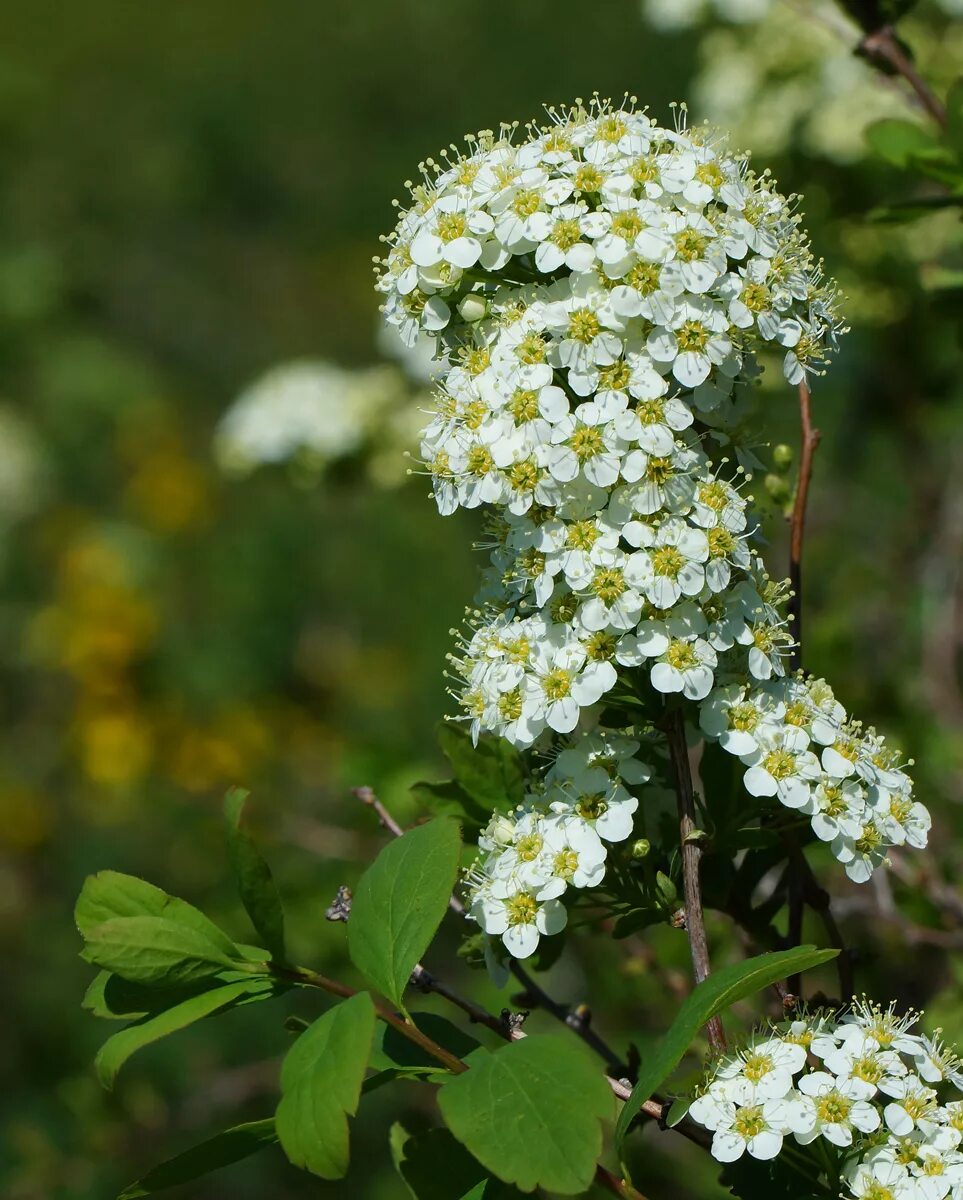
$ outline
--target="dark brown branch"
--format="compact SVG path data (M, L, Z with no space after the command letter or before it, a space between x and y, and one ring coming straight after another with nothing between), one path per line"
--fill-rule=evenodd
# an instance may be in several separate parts
M946 127L947 116L945 107L921 77L901 45L892 26L887 25L866 35L858 46L858 52L879 69L888 69L905 79L912 89L922 107L942 129Z
M790 659L793 670L801 667L802 607L802 562L807 504L815 451L821 437L821 432L812 425L810 392L805 379L798 384L801 436L801 450L798 482L790 522L790 580L793 594L790 600L790 628L794 641Z
M695 805L691 773L685 737L684 718L681 709L676 709L667 716L666 731L675 779L679 820L686 925L690 946L695 982L700 984L710 973L709 956L704 921L699 874L702 852L695 816ZM720 1017L714 1016L706 1026L711 1048L717 1055L725 1052L727 1043Z

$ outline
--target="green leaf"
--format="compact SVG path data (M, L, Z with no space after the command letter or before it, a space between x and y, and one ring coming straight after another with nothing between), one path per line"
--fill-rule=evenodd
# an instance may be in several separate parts
M812 946L802 946L790 950L767 953L721 969L700 983L681 1005L669 1030L646 1057L637 1083L621 1111L616 1126L616 1140L620 1149L631 1122L643 1103L662 1085L681 1060L698 1032L709 1020L740 1000L779 980L826 962L837 956L838 949L820 950Z
M283 1150L292 1163L326 1179L341 1179L346 1172L349 1158L348 1116L356 1112L373 1038L376 1018L374 1006L368 993L362 992L339 1004L320 1017L297 1039L285 1058L281 1070L282 1097L276 1112L276 1128Z
M914 157L917 153L934 148L936 144L933 134L921 125L903 119L884 119L871 124L867 129L865 134L868 145L878 156L894 166L905 169L911 166Z
M239 966L230 955L238 953L230 942L226 953L220 941L215 942L193 927L162 917L149 916L115 917L89 929L83 958L132 982L151 985L174 986L212 977L224 969Z
M420 1068L430 1068L434 1074L445 1071L437 1060L390 1026L379 1024L376 1031L369 1066L374 1070ZM463 1059L480 1048L480 1042L441 1015L427 1012L414 1012L410 1016L418 1029L455 1056Z
M598 1065L586 1047L571 1035L532 1036L501 1047L493 1053L472 1055L470 1071L450 1077L438 1094L438 1102L449 1129L491 1173L527 1192L539 1187L568 1196L588 1190L602 1146L601 1119L612 1116L613 1096Z
M243 816L248 793L241 789L231 789L226 794L224 808L228 834L228 847L235 879L240 897L254 927L274 959L283 962L285 957L284 916L281 900L269 866L258 850L250 833L244 823Z
M135 1200L194 1180L204 1175L239 1161L278 1141L273 1117L234 1126L156 1166L139 1180L129 1186L118 1196L118 1200Z
M487 826L492 814L491 808L476 801L454 779L441 782L418 781L409 790L418 803L433 815L448 815L460 821L467 832L476 835Z
M273 980L252 978L245 981L222 985L193 996L166 1010L129 1026L109 1038L100 1049L95 1060L95 1067L101 1084L108 1089L112 1088L117 1073L130 1056L138 1050L201 1019L228 1008L237 1006L239 1002L268 999L280 992Z
M385 846L362 877L354 893L347 940L351 959L369 982L399 1007L413 968L423 955L444 916L456 880L460 855L460 832L456 823L444 817L412 830Z
M439 744L452 766L455 779L468 795L490 813L494 809L506 811L515 807L523 801L525 790L525 775L522 757L505 739L483 734L475 746L467 729L455 722L441 722L438 731Z
M402 1136L394 1131L394 1160L396 1168L413 1200L514 1200L522 1195L518 1190L492 1177L478 1161L445 1129L434 1129L412 1136Z
M147 916L160 917L195 930L220 948L228 957L236 952L234 943L222 930L194 906L137 877L107 870L87 877L75 907L75 923L86 940L94 928L112 919Z
M950 88L946 100L947 123L946 130L946 141L959 156L963 157L963 79L957 79Z

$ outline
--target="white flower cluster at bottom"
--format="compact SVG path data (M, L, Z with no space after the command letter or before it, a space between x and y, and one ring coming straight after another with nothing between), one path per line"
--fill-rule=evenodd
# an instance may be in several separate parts
M837 1165L850 1194L862 1200L959 1200L963 1195L963 1080L957 1055L938 1040L912 1031L919 1017L913 1013L901 1015L862 1000L843 1013L816 1012L757 1034L742 1051L717 1063L706 1091L691 1104L689 1117L713 1132L711 1152L718 1161L732 1162L747 1154L764 1161L790 1150L786 1138L804 1147L823 1139L834 1149L829 1156L799 1164L824 1169L827 1161Z

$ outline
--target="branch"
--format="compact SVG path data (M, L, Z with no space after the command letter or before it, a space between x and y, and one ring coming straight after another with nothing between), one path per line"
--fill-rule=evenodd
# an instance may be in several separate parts
M385 807L379 800L371 788L367 786L352 788L352 794L363 803L373 809L377 815L381 825L387 829L396 837L401 837L405 831L394 819Z
M675 778L679 820L686 923L696 985L710 975L709 955L704 923L699 873L702 850L698 837L691 772L685 738L684 719L681 709L675 709L667 718L666 731ZM727 1043L720 1018L716 1015L706 1024L710 1045L715 1054L725 1052Z
M454 1073L462 1073L468 1069L465 1063L389 1008L385 1003L372 997L377 1016L381 1021L394 1029ZM318 988L341 998L349 998L358 994L356 989L306 968L298 967L289 968L272 963L272 972L280 977L302 985Z
M879 29L866 34L856 50L878 69L883 70L887 67L907 81L923 108L941 128L946 128L947 116L945 106L935 95L916 70L909 57L903 49L893 27L887 24Z
M802 564L806 511L813 466L814 454L822 433L812 425L810 394L806 381L802 380L798 386L801 434L801 452L798 483L790 523L790 579L792 590L790 601L790 629L795 643L791 652L790 662L793 669L801 668L802 606Z
M426 992L438 995L461 1010L474 1022L482 1024L507 1041L517 1041L527 1036L522 1027L521 1013L514 1016L505 1009L500 1016L496 1016L461 995L418 964L412 974L412 984ZM704 1128L686 1118L672 1127L687 1139L704 1148L710 1144L711 1136ZM654 1097L645 1101L640 1108L640 1115L657 1121L661 1127L670 1105ZM632 1087L629 1080L606 1075L606 1081L615 1096L624 1103L630 1098Z
M599 1164L596 1171L595 1179L598 1184L624 1200L645 1200L644 1196L630 1184Z
M571 1029L605 1061L610 1071L619 1078L631 1076L630 1069L597 1033L591 1029L586 1017L555 1000L539 985L517 959L511 958L508 968L525 990L525 999L533 1007L541 1008ZM370 787L353 788L352 794L376 812L382 825L396 837L402 836L404 831L386 808L378 799ZM449 908L460 917L465 915L465 905L453 894L449 901Z

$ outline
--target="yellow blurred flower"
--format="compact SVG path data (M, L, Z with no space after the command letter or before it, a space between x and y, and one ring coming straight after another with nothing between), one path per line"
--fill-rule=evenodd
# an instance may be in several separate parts
M150 724L141 714L132 709L108 710L80 715L76 732L79 756L84 773L91 782L106 787L127 787L141 780L149 770L153 756L154 738Z

